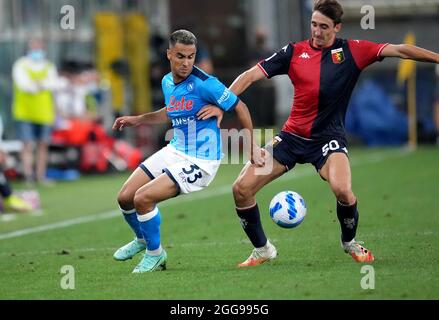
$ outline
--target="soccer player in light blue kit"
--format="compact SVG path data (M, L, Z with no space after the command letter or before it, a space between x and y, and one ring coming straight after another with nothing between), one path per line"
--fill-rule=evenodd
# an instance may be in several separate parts
M221 162L221 137L218 125L223 111L230 111L234 109L241 124L246 131L245 137L250 140L248 154L254 164L262 165L261 150L252 140L253 125L247 106L235 95L226 88L217 78L210 76L194 66L196 51L196 37L188 30L179 30L172 33L169 39L169 48L166 55L170 62L171 72L163 77L162 86L166 106L158 111L136 116L123 116L115 120L113 129L120 130L124 127L137 126L141 124L157 124L171 121L174 129L174 137L168 145L141 163L124 184L118 195L118 202L125 219L136 235L135 239L117 250L114 254L114 258L119 261L130 259L136 254L146 250L144 257L132 273L140 273L166 269L167 255L160 242L160 213L157 203L176 196L181 193L185 194L203 189L213 180ZM210 104L215 105L203 107Z

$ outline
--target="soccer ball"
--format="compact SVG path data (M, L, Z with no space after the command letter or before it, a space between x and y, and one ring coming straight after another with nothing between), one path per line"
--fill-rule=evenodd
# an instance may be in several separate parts
M293 228L298 226L302 222L306 215L307 209L306 204L304 200L301 195L293 191L284 191L279 193L274 196L270 203L269 210L271 219L279 226L285 228Z

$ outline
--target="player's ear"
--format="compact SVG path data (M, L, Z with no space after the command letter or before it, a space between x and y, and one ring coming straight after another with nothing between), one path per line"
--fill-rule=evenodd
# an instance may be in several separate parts
M342 25L342 24L343 23L339 23L335 25L334 30L337 34L341 29Z
M168 60L171 60L171 50L169 49L167 49L167 56Z

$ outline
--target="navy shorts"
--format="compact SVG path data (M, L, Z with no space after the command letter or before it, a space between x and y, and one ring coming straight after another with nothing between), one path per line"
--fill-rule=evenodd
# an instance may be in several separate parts
M273 158L277 160L282 165L286 166L287 170L291 170L298 163L302 164L311 163L318 172L322 168L330 154L338 152L348 154L346 137L341 136L328 138L314 139L312 140L303 138L293 134L282 131L274 137L272 141L265 146L265 149L273 155Z

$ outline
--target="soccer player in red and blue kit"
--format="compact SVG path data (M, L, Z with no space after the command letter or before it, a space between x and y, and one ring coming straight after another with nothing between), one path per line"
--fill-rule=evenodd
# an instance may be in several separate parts
M266 77L271 78L277 75L288 75L295 89L294 99L289 117L280 133L262 151L267 159L271 159L272 170L266 175L258 173L258 164L247 163L232 187L237 213L241 219L243 228L255 248L248 259L237 265L241 267L254 266L275 258L277 254L276 248L267 240L262 227L255 195L264 186L293 168L296 163L311 163L323 179L327 181L336 198L337 215L341 228L341 243L343 250L359 262L371 262L375 259L371 252L355 239L359 216L357 208L357 199L351 188L351 175L344 124L346 111L353 89L362 70L369 65L386 57L395 57L420 61L439 63L439 54L411 45L402 44L396 45L385 43L380 44L361 40L346 40L335 37L341 28L342 6L335 0L320 0L315 3L311 20L311 39L296 43L291 43L237 77L229 89L238 96L253 83Z

